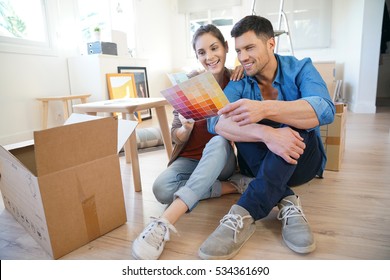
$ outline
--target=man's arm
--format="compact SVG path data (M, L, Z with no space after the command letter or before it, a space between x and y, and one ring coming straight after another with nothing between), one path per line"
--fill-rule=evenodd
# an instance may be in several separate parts
M216 133L231 141L238 142L264 142L264 136L267 132L267 126L260 124L251 124L240 126L231 118L227 118L225 115L221 115L218 120L215 126L215 133Z
M325 83L318 72L313 65L310 60L305 60L297 75L293 80L297 89L290 91L288 86L278 88L279 96L283 96L284 101L280 100L266 100L258 101L252 96L247 95L245 100L235 92L232 88L227 94L231 103L220 110L220 114L226 114L227 117L232 117L239 125L243 125L251 123L256 123L263 119L267 119L301 129L311 129L317 126L331 123L334 119L335 109L333 102L330 97ZM230 100L230 96L235 97Z
M287 162L291 164L297 164L298 159L305 149L305 145L302 138L297 131L295 131L288 127L278 128L273 128L269 126L258 124L239 125L230 118L226 118L223 114L215 125L215 132L229 140L237 142L264 142L270 150L281 157Z
M236 122L240 126L256 123L264 119L267 119L301 129L310 129L319 125L318 118L315 111L308 101L301 99L293 101L288 101L268 100L260 101L245 99L241 99L227 105L219 111L219 114L224 114L226 118L232 117L232 121Z

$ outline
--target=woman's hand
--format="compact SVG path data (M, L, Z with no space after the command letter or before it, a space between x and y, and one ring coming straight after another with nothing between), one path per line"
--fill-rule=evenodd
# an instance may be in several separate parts
M194 124L194 120L192 119L188 119L184 118L181 114L179 114L179 118L182 124L182 127L187 131L192 131Z
M194 125L194 121L192 119L188 119L184 118L181 114L178 114L179 119L182 125L180 128L176 129L176 137L177 137L179 141L184 142L188 140L190 136Z
M231 73L230 80L235 81L241 80L244 76L244 67L243 69L242 65L237 65L239 66L236 66L234 70L231 70Z

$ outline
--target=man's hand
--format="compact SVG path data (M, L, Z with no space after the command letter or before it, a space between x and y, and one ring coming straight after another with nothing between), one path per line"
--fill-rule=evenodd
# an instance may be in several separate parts
M264 142L267 146L269 150L283 158L287 162L291 164L297 164L297 161L303 153L306 146L298 132L288 127L278 128L274 129L274 128L269 127L266 138Z
M245 99L241 99L231 103L227 104L226 106L219 110L218 114L220 115L224 114L226 118L231 117L232 121L236 122L239 126L248 125L246 124L256 123L265 118L265 111L261 109L263 107L261 102L255 100Z
M240 126L230 118L226 118L226 115L221 115L215 129L218 134L229 140L237 142L261 142L265 143L270 151L281 157L287 162L291 164L297 164L297 161L303 153L306 146L298 132L290 128L291 127L276 128L261 124L251 124Z

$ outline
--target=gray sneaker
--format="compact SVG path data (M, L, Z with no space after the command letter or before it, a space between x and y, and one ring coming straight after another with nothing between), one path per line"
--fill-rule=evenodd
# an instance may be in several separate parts
M235 256L248 239L252 236L256 229L256 226L254 220L247 210L238 205L233 205L228 214L223 217L220 221L220 224L217 228L202 244L198 252L199 257L204 260L215 259L229 259Z
M152 216L153 221L149 224L137 238L133 243L132 250L132 254L135 259L142 260L157 260L160 256L165 246L165 242L169 240L169 231L171 230L176 233L178 232L173 225L169 223L170 222L163 218L153 218Z
M282 233L283 239L287 246L292 250L298 253L309 253L315 250L316 247L314 237L311 230L307 220L303 212L299 197L295 195L291 195L284 198L278 204L279 212L277 218L282 221Z
M232 183L239 193L244 193L248 186L251 181L255 179L254 177L248 177L239 173L235 173L228 181Z

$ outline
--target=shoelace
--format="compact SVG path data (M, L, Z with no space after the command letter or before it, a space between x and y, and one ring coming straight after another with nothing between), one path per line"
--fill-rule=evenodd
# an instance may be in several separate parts
M249 218L252 216L246 216L242 217L241 215L236 214L228 213L220 220L220 224L229 228L230 229L232 229L234 233L234 242L237 243L237 234L241 231L238 229L242 229L244 224L244 222L243 220L247 218Z
M288 205L286 205L281 208L278 213L277 218L279 220L283 220L284 226L286 225L288 218L297 217L302 217L307 223L307 220L300 205L295 205L291 202L286 200L283 200L288 203L290 204Z
M170 237L170 230L177 234L177 230L176 229L172 224L168 223L160 218L152 217L151 216L152 221L149 225L145 230L143 235L147 242L158 250L161 245L164 241L169 241Z

